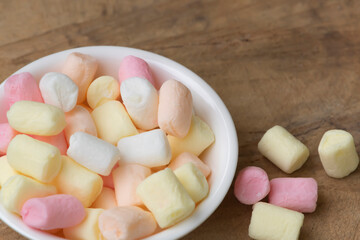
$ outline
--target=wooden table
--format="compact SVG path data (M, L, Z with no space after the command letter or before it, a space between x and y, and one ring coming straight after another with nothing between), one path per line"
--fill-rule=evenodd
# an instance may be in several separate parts
M259 166L267 170L270 178L287 176L259 154L256 144L266 130L276 124L282 125L309 147L311 154L305 165L290 176L295 177L314 177L319 183L318 207L315 213L306 215L300 238L305 240L314 239L360 239L360 169L344 179L333 179L326 175L318 157L317 148L322 135L328 129L345 129L353 135L359 151L360 138L360 1L329 1L247 0L199 1L193 0L171 1L160 0L136 1L86 1L40 0L36 1L0 1L0 79L4 79L19 68L40 57L69 48L92 45L115 45L139 48L155 52L170 58L186 66L198 74L212 86L224 101L233 116L239 140L239 157L238 170L249 165ZM247 231L251 214L251 207L240 204L234 197L232 187L221 205L208 220L183 239L249 239ZM0 239L25 239L0 222Z

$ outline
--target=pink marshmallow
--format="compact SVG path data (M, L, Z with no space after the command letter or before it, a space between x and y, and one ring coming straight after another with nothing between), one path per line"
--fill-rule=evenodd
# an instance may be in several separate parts
M209 166L208 166L196 156L193 154L188 152L184 152L178 156L173 160L172 159L171 163L167 166L174 171L176 169L186 163L191 162L201 171L206 178L208 177L211 172L211 170Z
M58 194L42 198L33 198L26 201L22 208L21 213L22 218L25 224L31 227L38 229L45 230L49 230L61 228L65 228L74 226L78 224L85 218L86 214L85 210L82 204L78 199L71 195L62 194Z
M7 123L1 123L0 126L0 155L5 155L7 151L7 148L10 142L17 134L17 132Z
M275 205L297 211L299 212L308 213L314 212L316 208L316 204L318 196L318 189L316 180L312 178L275 178L270 181L271 190L269 194L269 203Z
M112 208L117 207L116 199L114 190L106 187L103 187L102 191L93 204L92 207L93 208L111 209Z
M155 82L148 64L143 59L133 56L129 55L124 58L121 62L119 70L119 82L120 84L125 80L129 78L134 77L144 78L148 80L154 87L156 87Z
M61 155L66 155L67 149L68 147L64 132L62 131L60 134L52 136L45 136L29 135L32 137L40 141L48 143L56 147L60 150Z
M258 167L251 166L243 169L238 173L235 183L234 189L234 193L236 197L241 203L249 205L255 204L265 197L266 197L270 190L270 185L267 173L262 169Z
M114 189L113 175L112 173L108 176L99 175L102 177L103 181L103 186L106 187L113 189ZM114 167L112 171L113 171L117 168L119 167L118 162Z

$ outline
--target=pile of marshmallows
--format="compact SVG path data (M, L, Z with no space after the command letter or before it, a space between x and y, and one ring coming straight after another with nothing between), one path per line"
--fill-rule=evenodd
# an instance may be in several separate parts
M234 193L237 198L242 204L253 205L252 215L249 230L249 236L254 239L261 240L297 240L303 223L304 217L303 213L311 213L315 211L318 194L318 188L316 180L312 178L275 178L270 181L266 172L260 168L251 166L243 169L239 172L235 182ZM274 126L266 132L258 144L258 148L261 153L284 172L290 174L297 170L305 163L309 156L309 151L307 147L281 126ZM358 167L359 161L352 135L346 131L340 130L329 130L323 135L318 148L319 155L323 166L326 172L330 177L341 178L347 176ZM268 196L268 203L258 201Z
M209 189L207 178L212 170L197 157L214 142L214 134L208 125L193 113L193 105L191 93L187 87L175 80L168 80L163 83L159 91L155 88L155 82L148 64L142 59L132 56L125 57L120 64L118 81L110 76L102 76L94 80L98 65L97 61L91 56L79 53L71 53L67 58L61 72L51 72L44 75L38 84L31 74L26 72L10 76L4 84L4 97L1 103L0 146L0 166L0 203L9 211L21 216L25 224L36 229L48 231L70 239L136 239L148 236L162 229L173 225L186 218L193 212L195 205L207 196Z

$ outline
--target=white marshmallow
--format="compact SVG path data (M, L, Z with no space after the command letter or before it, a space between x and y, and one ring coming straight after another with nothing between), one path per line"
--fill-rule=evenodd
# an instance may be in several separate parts
M67 151L67 155L83 166L99 174L106 176L110 175L111 171L116 163L120 160L120 156L119 152L117 148L111 144L105 141L86 133L82 132L75 132L70 138L70 145Z
M64 112L68 112L72 110L75 106L77 101L79 88L67 75L61 73L53 72L49 72L42 77L40 81L39 86L44 102L51 105L61 108Z
M143 165L149 167L154 167L166 165L170 162L171 158L171 151L169 143L165 134L161 129L157 129L150 131L146 132L136 135L120 139L118 142L117 146L120 152L121 160L128 163L135 163Z
M158 125L157 117L158 115L158 107L159 99L157 91L154 87L148 80L142 78L135 77L129 78L122 82L121 85L120 90L123 102L126 108L136 127L145 130L155 129Z

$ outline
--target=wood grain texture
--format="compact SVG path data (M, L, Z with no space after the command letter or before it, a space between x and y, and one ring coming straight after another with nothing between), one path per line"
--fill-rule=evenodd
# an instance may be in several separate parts
M270 178L287 176L259 154L256 145L266 130L276 124L284 126L310 148L311 155L305 165L290 176L297 177L314 177L319 183L318 207L315 213L306 215L300 239L333 240L341 239L354 240L360 239L360 169L344 179L333 179L326 176L319 159L317 149L322 135L326 130L337 128L349 131L354 137L359 152L360 144L360 2L352 0L337 1L315 0L294 1L278 0L243 0L237 1L193 0L171 1L160 0L136 1L74 1L68 0L4 1L0 2L0 79L4 79L21 67L43 56L69 48L92 45L113 45L133 47L151 51L168 57L188 67L208 82L222 98L231 113L236 126L239 140L239 158L238 169L251 165L262 167L267 171ZM183 239L249 239L247 231L251 214L251 207L240 204L234 197L232 187L221 205L207 221ZM0 222L0 240L25 239Z

